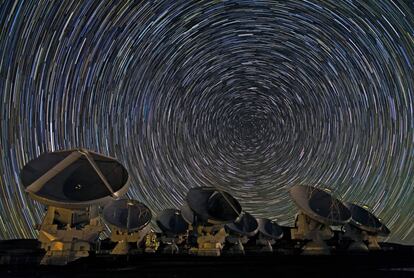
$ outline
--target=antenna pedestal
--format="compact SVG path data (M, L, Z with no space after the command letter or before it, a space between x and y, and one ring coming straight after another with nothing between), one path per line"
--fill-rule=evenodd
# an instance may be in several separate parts
M185 241L183 237L181 236L175 236L171 235L169 236L165 236L161 237L161 242L165 245L163 249L163 253L166 254L175 254L179 253L180 249L179 250L178 244L180 244L184 242Z
M256 241L256 245L259 246L260 246L260 252L271 253L273 252L273 243L274 245L276 241L273 239L268 239L264 237L261 235L259 235L259 237Z
M381 250L381 248L378 242L378 236L376 235L367 235L368 239L368 249L373 251L376 250Z
M128 253L130 249L129 242L126 240L119 240L116 245L111 252L111 254L115 255L119 255L128 254Z
M351 239L353 241L349 247L348 248L349 251L362 252L366 252L370 250L374 251L375 250L381 250L381 248L378 243L378 235L376 234L370 233L352 225L348 224L347 226L346 224L346 231L344 235L344 237Z
M234 254L245 254L244 244L248 242L248 237L246 236L230 235L225 239L231 244L232 244L230 248L229 249L229 253Z
M314 220L301 212L297 215L295 223L295 228L291 229L291 238L294 240L300 240L309 241L303 246L302 250L303 250L302 254L319 255L330 254L330 250L325 241L333 237L333 232L328 225L319 222Z
M197 240L198 248L191 248L189 252L192 254L195 254L199 256L220 256L226 237L226 233L224 227L221 227L215 234L213 231L218 228L214 226L198 226L198 236Z
M348 251L355 252L367 252L369 251L368 246L363 242L367 240L367 235L365 231L360 230L353 226L349 224L348 223L345 227L345 232L344 237L352 240L353 241L350 245L349 244Z
M131 248L131 244L135 243L136 247L138 248L140 244L149 231L151 227L147 226L143 229L135 232L128 233L130 232L123 230L119 229L116 227L111 227L112 231L110 239L114 242L117 242L117 244L111 252L111 254L118 255L123 255L128 254Z
M177 244L173 241L169 241L171 242L165 243L166 244L164 248L163 249L163 253L166 254L178 254L179 252L179 248Z
M101 223L98 217L91 215L90 211L84 210L71 210L49 206L47 212L39 229L39 234L38 239L41 243L41 248L47 251L40 264L64 265L79 258L88 256L91 249L91 244L95 243L104 227Z
M148 253L154 253L158 250L160 243L155 232L151 231L145 236L145 252Z
M347 249L348 251L352 252L356 252L360 253L364 252L368 252L369 250L366 244L362 241L355 241L351 243Z
M302 248L302 255L330 255L330 250L327 244L322 240L323 241L311 241L305 244Z

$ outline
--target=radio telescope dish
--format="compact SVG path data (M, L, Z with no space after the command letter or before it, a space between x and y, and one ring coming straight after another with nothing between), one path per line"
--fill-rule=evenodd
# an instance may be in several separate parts
M374 215L365 208L355 204L351 203L344 204L347 206L351 213L352 217L349 223L345 227L345 231L344 238L348 238L353 241L348 248L349 251L366 252L370 250L380 250L381 248L378 242L378 236L387 236L390 234L390 230Z
M148 207L138 201L134 200L121 199L112 202L104 207L103 214L103 218L108 224L113 226L117 228L118 230L125 231L129 233L141 230L149 224L151 220L152 215Z
M168 234L177 235L182 234L186 232L188 228L188 224L183 218L181 214L180 210L174 209L164 209L157 217L157 218L156 222L158 226L164 233Z
M383 224L380 230L377 234L380 236L388 236L391 232L385 224Z
M253 236L257 233L258 229L258 225L257 221L253 216L246 212L244 212L235 222L231 223L225 225L225 227L228 232L228 236L226 237L226 241L231 244L230 248L228 250L229 253L238 254L245 254L244 245L249 241L249 237Z
M182 207L181 208L181 215L185 221L189 224L193 224L194 222L194 213L188 205L187 203L184 203Z
M197 214L197 218L205 222L212 224L222 224L234 222L241 214L241 206L237 200L228 193L223 191L220 191L214 188L208 187L191 188L187 195L187 202L189 207Z
M350 211L352 216L350 223L351 224L362 230L382 236L387 236L390 234L390 230L374 215L366 209L358 205L351 203L347 203L345 204Z
M164 253L174 254L180 252L179 244L183 243L185 240L185 236L190 225L183 219L180 210L174 209L164 209L157 217L156 223L161 230L162 230L163 234L159 239L164 245L162 249Z
M283 229L275 222L268 219L263 218L259 218L258 220L257 218L258 223L259 233L258 239L256 240L256 244L261 247L261 252L273 252L273 246L271 245L275 244L276 240L281 239L283 236Z
M135 243L138 248L141 242L150 230L150 223L152 216L148 207L138 201L134 200L121 199L112 202L104 207L102 214L103 219L111 226L111 241L118 242L110 254L122 255L120 254L128 254L131 246L130 243Z
M295 240L300 240L307 241L305 245L302 248L302 254L317 255L330 254L330 249L325 241L333 237L334 233L330 227L330 225L343 225L350 221L351 213L344 204L327 192L311 186L295 185L290 190L290 195L300 210L300 212L297 216L295 222L295 228L291 229L291 238Z
M257 220L250 214L246 212L244 212L240 218L235 222L231 223L225 225L226 228L232 232L240 235L249 237L253 236L257 233L259 228Z
M329 225L343 225L350 221L351 215L350 211L347 208L342 202L335 198L330 194L320 189L311 186L295 185L290 190L290 195L295 203L302 212L311 218L319 222Z
M26 164L21 171L21 179L23 185L32 198L44 204L64 208L83 208L95 204L105 203L124 194L127 190L130 179L127 171L116 159L83 149L58 151L44 154Z
M281 239L283 236L283 231L281 227L275 222L268 219L262 218L258 218L260 219L257 219L260 234L267 238L277 240L277 239Z

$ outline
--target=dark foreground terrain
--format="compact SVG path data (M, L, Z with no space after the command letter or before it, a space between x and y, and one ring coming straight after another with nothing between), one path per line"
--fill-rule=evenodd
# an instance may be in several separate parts
M383 244L383 251L360 254L338 253L328 256L303 256L290 252L269 255L253 253L243 256L230 255L218 257L200 257L185 255L141 254L125 256L113 256L105 254L93 255L71 263L65 266L43 266L38 264L44 252L37 248L37 242L32 240L14 240L0 242L0 277L111 277L115 278L128 277L262 277L343 277L351 278L358 277L414 277L414 247L394 244Z

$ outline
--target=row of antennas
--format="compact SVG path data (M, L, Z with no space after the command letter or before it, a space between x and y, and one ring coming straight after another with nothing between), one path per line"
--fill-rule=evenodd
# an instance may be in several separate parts
M130 176L124 166L115 159L84 149L74 149L43 154L26 164L21 171L22 183L30 197L47 206L47 211L40 226L38 239L46 252L41 264L64 264L82 257L87 257L91 251L96 251L100 234L109 226L111 241L115 243L111 254L129 254L133 245L137 248L143 245L146 252L156 252L161 244L166 253L182 253L184 248L186 253L199 255L219 256L227 244L230 253L243 254L245 245L254 238L261 251L272 252L274 244L284 236L284 231L277 223L268 219L257 219L247 212L243 211L239 202L227 192L211 187L200 187L190 189L186 197L186 201L180 209L168 209L161 212L155 221L162 232L159 236L151 228L152 214L148 207L135 200L121 199L128 189L130 182ZM290 195L299 209L294 227L289 229L290 235L285 235L293 241L302 243L300 247L303 254L329 254L331 249L326 242L335 235L330 226L341 226L346 231L340 235L350 240L349 250L365 251L379 249L378 236L387 236L390 232L383 223L365 208L351 203L343 203L324 190L310 186L296 185L290 188Z

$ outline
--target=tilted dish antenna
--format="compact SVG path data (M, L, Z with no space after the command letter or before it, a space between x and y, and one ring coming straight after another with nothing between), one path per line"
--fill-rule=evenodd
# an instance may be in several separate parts
M349 222L351 218L351 214L347 207L339 200L326 191L315 187L303 185L296 185L290 188L290 195L300 211L295 224L296 228L291 230L291 235L292 239L309 240L303 248L303 254L329 254L330 251L324 240L330 239L333 235L333 233L329 226L332 225L344 225Z
M43 154L26 164L21 171L21 178L25 191L29 193L30 197L46 205L69 209L78 208L86 208L96 204L102 204L119 197L126 193L130 182L130 178L126 169L114 158L109 157L84 149L74 149Z
M162 231L164 233L173 236L184 234L186 233L188 228L188 224L183 218L180 211L181 210L169 208L171 209L166 209L161 212L157 217L156 222L158 226Z
M64 150L43 154L27 163L21 171L21 181L30 197L49 207L40 227L38 238L46 252L41 264L65 264L78 258L88 256L91 244L96 242L103 227L98 214L97 206L119 197L127 191L130 179L127 170L114 158L102 155L95 152L78 148L80 149Z
M104 207L102 214L103 219L111 227L111 240L118 243L112 251L112 254L127 254L130 250L130 244L133 243L139 246L139 245L150 230L150 223L152 216L151 212L147 206L135 200L125 199L122 199L113 201Z
M102 212L102 217L107 224L111 227L111 240L118 243L117 244L111 253L119 255L126 254L130 251L131 245L129 244L133 243L139 246L139 245L150 230L150 224L152 216L151 212L147 206L135 200L121 199L112 202L105 206Z
M390 231L374 214L370 212L366 206L360 206L356 204L347 202L349 203L345 203L346 207L350 210L351 214L351 218L350 222L346 226L345 231L345 237L351 238L354 242L349 246L349 250L354 251L360 251L377 250L381 249L378 243L378 237L385 237L389 235ZM366 246L365 242L369 243Z
M241 206L237 200L227 192L218 190L211 187L200 187L196 188L191 188L188 193L186 200L189 207L196 215L197 219L200 221L211 224L224 224L233 222L240 216L242 211Z
M275 242L283 237L283 230L276 222L269 219L263 218L259 218L258 220L257 218L259 229L259 237L256 242L257 245L259 245L263 246L261 250L261 251L266 252L273 252L273 244L275 244Z
M255 217L250 214L246 212L243 212L240 217L238 217L236 221L231 223L226 224L225 227L229 234L226 239L230 243L234 245L230 248L230 252L237 254L245 254L243 245L247 243L250 238L254 236L258 232L259 228L258 222Z
M177 244L181 244L185 240L184 236L188 233L187 232L189 225L184 219L182 215L180 210L174 209L165 209L158 215L156 221L157 225L163 233L161 240L166 246L164 249L164 253L170 253L174 254L180 252Z
M226 233L223 225L229 223L236 221L241 215L242 209L238 201L228 193L211 187L200 187L196 188L191 188L187 194L186 201L182 208L182 213L185 220L191 224L191 231L189 237L196 236L198 248L191 248L189 253L195 253L199 255L212 255L217 256L221 254L221 250L226 237Z

